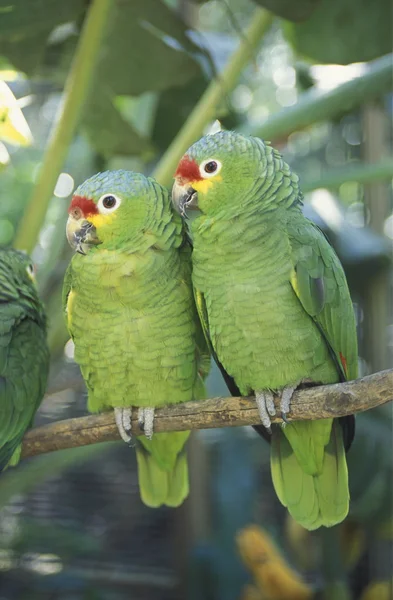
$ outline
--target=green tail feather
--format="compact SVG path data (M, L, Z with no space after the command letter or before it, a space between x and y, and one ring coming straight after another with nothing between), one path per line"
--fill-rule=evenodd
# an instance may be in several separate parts
M15 466L19 463L21 452L21 436L12 440L3 445L0 449L0 473L6 470L10 466Z
M348 473L341 429L338 421L333 421L330 438L324 449L323 459L320 470L311 471L311 465L317 466L320 461L314 457L310 457L304 465L299 448L303 441L306 448L312 449L314 443L307 438L302 441L298 438L296 456L287 438L293 438L293 432L289 436L287 430L293 425L288 425L285 434L281 428L275 427L273 433L271 455L271 470L274 487L277 495L282 504L287 507L289 512L296 521L308 530L313 530L323 526L330 527L344 520L348 513L349 505ZM318 437L320 421L296 423L297 434L301 435L303 429L303 435L313 433L309 424L313 424ZM320 454L319 447L316 455Z
M136 453L137 457L139 486L142 501L148 506L154 508L164 505L176 507L183 503L189 492L188 468L186 452L184 446L185 442L189 436L189 432L166 434L156 434L151 441L139 437Z

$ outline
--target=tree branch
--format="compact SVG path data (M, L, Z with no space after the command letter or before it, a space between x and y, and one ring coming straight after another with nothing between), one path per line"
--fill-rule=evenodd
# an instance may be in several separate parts
M391 401L393 397L393 369L380 372L354 381L305 389L295 392L288 420L310 420L343 416L367 410ZM157 409L154 424L155 432L182 431L192 429L202 429L261 424L255 401L249 398L228 397L230 398L213 398L206 400L177 404ZM23 445L22 458L68 448L118 440L119 436L112 411L102 414L65 420L32 429L25 436ZM143 434L138 427L136 409L132 418L132 431L137 436ZM274 417L271 422L281 422L280 417Z

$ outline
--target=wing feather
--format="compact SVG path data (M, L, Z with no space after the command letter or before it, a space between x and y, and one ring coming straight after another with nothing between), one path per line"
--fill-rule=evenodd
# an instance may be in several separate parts
M302 215L288 223L288 233L292 256L293 268L291 279L291 284L294 291L306 312L311 316L326 342L343 380L355 379L358 373L356 323L351 299L343 268L334 250L320 229Z

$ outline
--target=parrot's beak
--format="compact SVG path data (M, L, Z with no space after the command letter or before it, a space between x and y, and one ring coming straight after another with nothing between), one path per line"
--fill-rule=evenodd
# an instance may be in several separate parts
M92 223L83 218L77 219L71 216L69 216L66 227L66 233L69 244L76 252L85 255L90 246L99 244L100 242L97 236L96 229Z
M187 210L198 210L198 195L196 191L192 186L188 184L184 184L180 183L176 178L172 190L172 201L175 209L180 213L182 217L187 218Z

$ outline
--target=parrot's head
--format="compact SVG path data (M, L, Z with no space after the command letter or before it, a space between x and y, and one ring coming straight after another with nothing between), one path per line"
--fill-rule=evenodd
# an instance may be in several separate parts
M38 299L37 294L35 274L36 270L34 264L27 253L8 247L0 247L0 278L2 281L9 282L24 296L33 299Z
M264 165L261 157L266 145L259 139L229 131L221 131L214 134L205 136L191 146L179 163L174 177L175 181L172 192L172 200L176 209L185 217L187 210L197 210L206 215L214 215L236 204L240 204L252 191L263 176Z
M99 173L87 180L76 189L68 210L69 216L66 229L67 238L72 248L82 254L86 254L89 249L100 244L107 248L115 249L131 243L147 229L157 210L163 210L163 205L159 207L160 199L162 204L163 189L153 180L140 174L129 171L120 170Z

